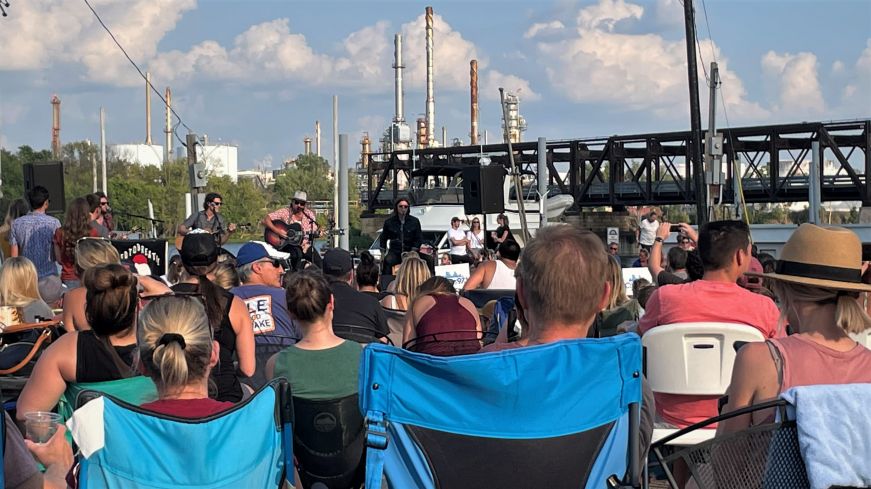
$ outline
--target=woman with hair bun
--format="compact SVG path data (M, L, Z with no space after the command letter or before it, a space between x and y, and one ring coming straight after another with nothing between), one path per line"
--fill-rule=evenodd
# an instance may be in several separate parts
M163 414L189 418L206 417L232 407L232 402L212 400L208 397L210 372L218 362L219 346L212 335L205 309L200 300L190 297L169 295L152 300L141 312L137 336L142 371L154 381L158 392L158 400L143 404L143 408Z
M83 276L83 283L86 290L85 314L92 329L84 331L76 331L63 335L44 352L37 362L33 372L19 398L17 408L18 418L22 420L25 413L36 411L52 411L69 383L103 382L127 378L134 375L132 367L136 344L135 327L138 302L137 279L128 269L118 264L107 264L91 268Z
M355 277L358 290L363 293L380 300L386 295L379 291L380 270L373 257L368 251L363 251L360 255L360 262L356 270Z

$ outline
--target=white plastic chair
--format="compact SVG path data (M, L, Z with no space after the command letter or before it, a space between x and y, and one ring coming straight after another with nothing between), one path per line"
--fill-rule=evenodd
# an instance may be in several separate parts
M706 322L691 323L679 323L658 326L646 332L642 338L646 376L651 390L660 393L703 396L724 395L731 381L732 370L736 355L736 342L747 342L764 341L764 337L758 329L742 324ZM675 440L670 444L688 446L714 437L715 429L699 429ZM654 442L679 430L656 428L653 434Z

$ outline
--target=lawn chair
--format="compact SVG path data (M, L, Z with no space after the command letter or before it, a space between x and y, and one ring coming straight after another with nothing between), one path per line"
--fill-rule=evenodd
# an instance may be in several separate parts
M364 479L365 469L363 456L365 439L364 420L358 406L358 395L354 394L341 399L327 400L312 400L293 397L294 418L294 453L297 458L300 478L303 487L311 488L318 482L324 486L320 489L343 489L360 487Z
M473 289L471 290L464 290L460 292L460 295L470 300L474 304L476 308L480 308L487 304L490 300L497 300L503 297L514 297L516 291L512 289Z
M391 488L462 488L505 487L520 488L639 487L639 423L641 395L641 340L633 334L598 340L571 340L501 352L442 358L374 344L364 348L360 371L360 405L367 421L366 488L381 488L382 472Z
M453 331L447 331L429 334L416 337L403 344L403 348L416 352L440 356L452 356L472 354L480 351L482 347L483 332L475 330L457 330Z
M268 383L265 372L266 364L271 357L299 341L299 338L281 335L263 334L259 335L255 335L255 355L256 367L254 375L240 381L256 391Z
M764 337L758 329L742 324L703 322L691 323L677 323L655 327L646 332L642 338L644 350L644 370L651 390L656 393L708 396L723 396L728 388L736 355L736 344L757 341L764 341ZM713 438L715 432L714 428L687 432L687 436L679 439L668 437L675 445L692 445ZM654 442L675 433L677 429L655 428L653 435Z
M290 388L285 379L276 379L265 386L251 397L228 410L206 418L186 419L151 412L109 396L94 399L76 411L68 424L75 440L81 451L80 466L77 476L80 489L123 488L162 489L179 487L225 489L244 487L275 488L294 483L291 421L293 417Z
M156 387L151 378L144 376L136 376L127 378L104 382L70 383L57 404L57 411L63 423L70 418L75 410L83 405L97 393L101 395L106 394L125 402L136 406L156 400L158 396ZM82 393L87 393L83 398Z
M344 339L357 342L363 344L382 342L392 345L394 344L388 334L383 333L372 328L355 325L334 323L333 328L334 334Z

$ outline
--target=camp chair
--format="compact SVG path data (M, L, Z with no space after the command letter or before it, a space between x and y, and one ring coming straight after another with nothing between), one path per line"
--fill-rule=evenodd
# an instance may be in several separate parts
M514 297L516 291L512 289L474 289L472 290L464 290L460 292L460 295L470 300L474 304L476 308L481 308L488 302L492 300L497 300L503 297Z
M738 410L706 420L675 432L652 444L651 451L655 457L653 464L661 467L671 488L678 489L677 484L671 471L672 464L680 458L686 463L698 489L804 489L809 487L805 467L799 448L796 422L787 413L787 403L782 400L774 400ZM721 421L760 410L772 408L778 410L781 421L755 426L743 431L710 438L695 445L682 448L670 454L666 454L670 444L677 440L690 438L693 431L713 431L710 426Z
M151 378L144 376L135 376L111 381L68 384L67 388L57 404L57 411L63 423L69 419L77 408L83 406L86 400L81 395L85 392L111 395L120 400L137 406L158 399L156 387Z
M357 342L363 344L367 344L375 342L379 342L383 339L390 345L394 344L388 335L374 329L362 326L347 324L333 323L333 330L336 335L344 339Z
M388 336L392 345L398 345L402 343L402 339L406 318L406 312L399 310L387 308L383 308L387 321L388 326L390 331Z
M476 353L481 350L482 344L483 332L475 330L456 330L435 333L416 337L403 344L403 348L416 352L440 356L451 356L471 354Z
M533 488L596 488L639 487L639 428L641 393L641 340L633 334L599 340L571 340L501 352L441 358L375 344L365 347L360 366L360 405L367 422L366 488L380 488L383 474L392 488L469 488L492 487Z
M297 397L293 397L294 423L294 453L298 462L298 470L303 487L312 487L317 483L323 484L326 489L342 489L359 486L363 483L365 467L363 461L365 435L363 417L359 409L357 393L341 399L325 400L310 400Z
M150 412L110 396L103 396L89 402L75 412L68 424L81 453L78 475L79 488L121 488L164 489L174 487L225 489L242 487L279 488L286 482L293 485L293 461L291 420L293 416L289 385L285 379L276 379L259 390L256 394L226 411L202 419L186 419Z
M256 369L254 375L241 381L251 387L255 390L259 389L269 381L266 379L265 370L266 364L271 357L276 354L299 341L299 338L281 335L263 334L255 335L255 353Z
M762 333L757 329L747 325L729 323L697 322L693 323L677 323L658 326L647 331L642 338L644 350L644 370L651 390L656 393L708 396L724 396L731 381L732 370L736 355L736 344L764 340ZM678 439L667 436L679 431L675 429L655 428L653 434L653 442L668 437L674 445L692 445L714 437L714 428L690 431L685 437Z

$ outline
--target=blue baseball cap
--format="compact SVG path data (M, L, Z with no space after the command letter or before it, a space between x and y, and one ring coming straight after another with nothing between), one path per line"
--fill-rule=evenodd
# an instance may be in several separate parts
M269 252L261 243L253 242L248 242L241 247L236 257L236 265L239 267L252 263L265 258L270 258L271 256Z

